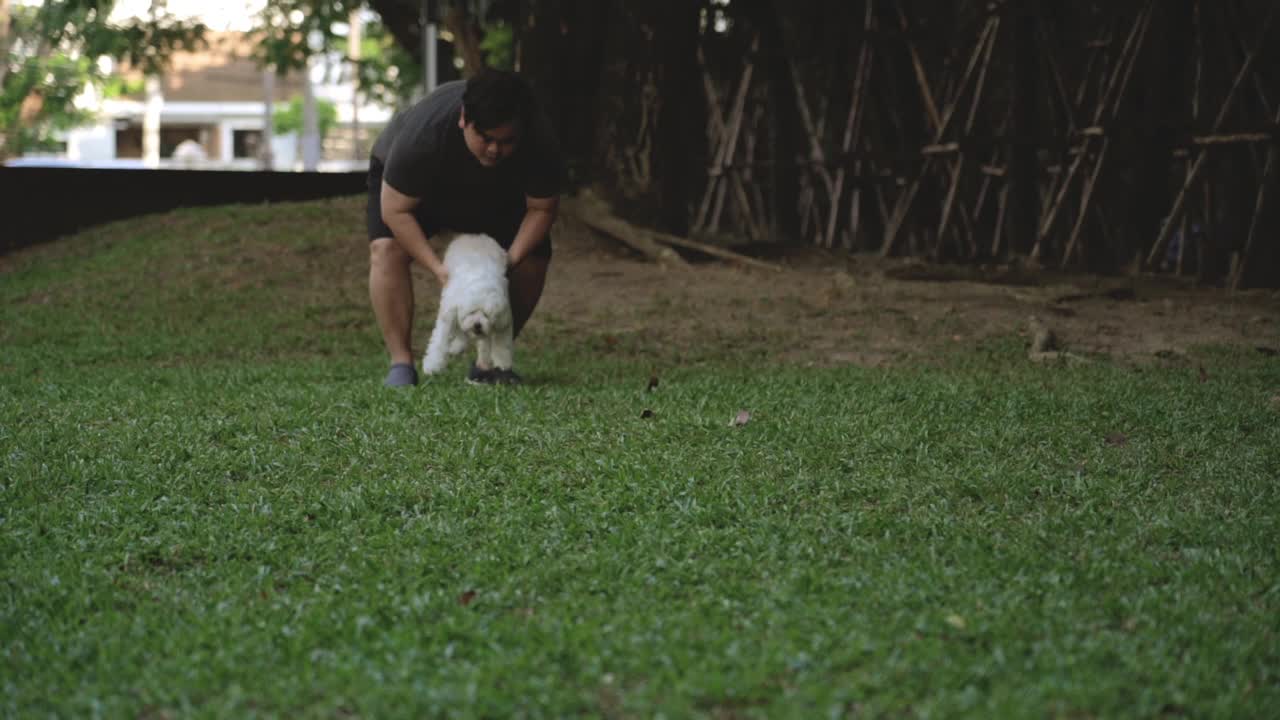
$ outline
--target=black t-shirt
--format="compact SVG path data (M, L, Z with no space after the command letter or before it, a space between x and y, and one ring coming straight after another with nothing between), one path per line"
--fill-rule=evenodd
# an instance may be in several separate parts
M559 145L544 112L535 112L528 128L523 128L515 151L495 167L483 167L467 149L459 123L465 81L453 81L440 86L428 96L393 118L374 145L371 155L384 164L383 179L395 190L421 200L418 215L430 218L432 225L463 231L489 231L523 218L526 197L547 198L560 193L564 171Z

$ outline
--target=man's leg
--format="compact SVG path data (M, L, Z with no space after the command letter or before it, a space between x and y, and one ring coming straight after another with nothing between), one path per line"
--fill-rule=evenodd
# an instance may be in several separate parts
M517 337L536 307L542 294L549 265L549 257L531 254L510 269L508 275L510 299L513 323L513 337Z
M392 364L413 364L411 345L411 334L414 304L412 280L410 268L411 258L392 237L382 237L370 241L370 262L369 289L371 302Z

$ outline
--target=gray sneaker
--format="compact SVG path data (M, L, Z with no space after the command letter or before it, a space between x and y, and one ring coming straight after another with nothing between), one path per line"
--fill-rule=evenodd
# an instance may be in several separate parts
M387 387L404 387L415 386L418 380L416 370L412 364L397 363L392 365L384 381L383 385Z

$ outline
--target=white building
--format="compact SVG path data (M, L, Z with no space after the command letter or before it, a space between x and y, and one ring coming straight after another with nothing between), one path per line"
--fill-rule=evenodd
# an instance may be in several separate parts
M216 169L260 169L266 98L264 72L253 59L253 37L247 33L263 0L248 0L238 9L235 3L215 4L168 0L167 11L182 17L197 17L212 29L205 35L209 45L202 51L176 54L169 69L160 80L159 97L152 96L158 107L159 166ZM315 99L334 103L338 120L321 147L319 170L348 170L366 167L369 146L391 115L391 109L365 102L355 107L352 65L336 53L317 58L310 71ZM91 90L79 102L97 116L97 123L65 132L65 161L69 164L93 166L143 166L144 127L148 104L146 95L106 99ZM272 170L302 170L300 143L296 133L272 138ZM297 73L272 80L274 109L286 108L292 98L303 94L303 76ZM146 14L151 0L120 0L113 16ZM176 159L173 151L185 141L189 141Z

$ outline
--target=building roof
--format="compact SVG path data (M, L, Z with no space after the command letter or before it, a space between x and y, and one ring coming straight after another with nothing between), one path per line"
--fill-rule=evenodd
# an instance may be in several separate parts
M179 52L174 55L169 69L162 79L163 94L166 101L183 102L263 102L263 72L253 57L255 41L252 35L240 32L208 31L205 36L208 46L196 52ZM300 72L291 72L285 77L277 77L274 91L275 101L285 101L303 92L302 79ZM134 68L123 72L130 79L141 79L141 72ZM140 93L126 97L136 100L144 99Z

